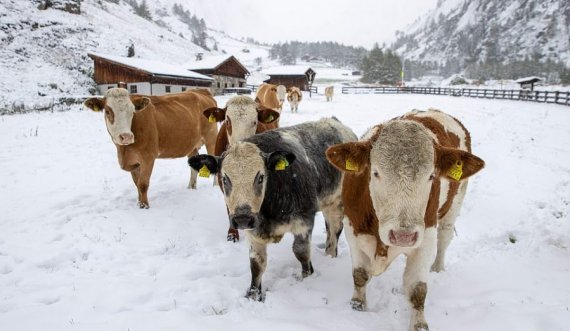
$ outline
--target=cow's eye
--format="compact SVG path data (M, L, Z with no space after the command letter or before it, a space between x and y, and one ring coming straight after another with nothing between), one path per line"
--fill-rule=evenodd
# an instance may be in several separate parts
M430 181L434 180L435 176L435 174L431 174L429 178Z
M227 177L224 175L222 178L222 180L223 184L227 185Z
M380 177L378 171L374 171L373 173L374 177L379 178Z
M264 175L260 175L258 178L258 182L257 180L258 184L259 184L263 183L264 177Z

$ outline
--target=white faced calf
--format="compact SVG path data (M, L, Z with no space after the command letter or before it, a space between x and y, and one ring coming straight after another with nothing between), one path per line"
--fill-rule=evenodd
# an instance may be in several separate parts
M381 274L398 255L404 254L408 257L404 275L404 287L411 304L412 313L409 330L428 330L424 314L424 304L427 291L427 276L434 259L437 247L437 258L432 267L436 272L443 268L443 258L452 236L454 223L459 211L469 177L481 170L485 163L471 152L470 136L461 123L452 117L441 112L432 110L427 112L411 112L402 117L374 127L359 142L342 144L329 148L327 155L329 161L346 173L343 183L344 222L346 236L351 249L354 284L353 309L362 310L366 308L366 286L371 276ZM435 229L439 225L439 234Z

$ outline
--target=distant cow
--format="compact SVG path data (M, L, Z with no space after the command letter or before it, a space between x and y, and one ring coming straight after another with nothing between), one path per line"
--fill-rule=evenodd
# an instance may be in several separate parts
M230 144L234 144L239 141L249 137L255 134L277 128L277 121L279 114L277 111L258 105L254 100L247 96L236 96L227 101L225 109L213 108L208 109L203 112L206 118L214 118L218 122L223 122L218 134L215 147L214 155L219 156L226 151ZM226 240L235 242L239 240L239 232L230 225ZM221 187L221 177L217 177Z
M298 112L298 106L302 99L302 94L301 90L297 87L292 87L288 89L287 99L290 104L291 108L291 111L295 113Z
M327 157L337 168L345 172L342 193L345 215L346 237L351 249L354 286L352 301L353 309L362 310L366 308L366 286L371 276L383 273L394 259L401 254L408 255L403 278L404 287L411 304L411 330L427 330L428 326L424 316L424 305L427 292L427 278L430 268L434 271L443 270L445 251L453 236L454 224L466 191L467 179L483 168L485 162L471 153L471 139L469 133L457 119L438 111L431 110L426 112L414 111L403 116L371 128L360 141L337 145L327 149Z
M334 86L329 86L325 88L325 92L326 100L327 102L332 101L332 100L334 93Z
M205 144L209 154L213 153L217 132L217 123L210 123L202 115L202 110L216 106L216 102L207 90L196 90L161 96L130 95L126 89L120 88L108 89L104 98L89 98L83 103L89 108L95 111L103 110L107 129L117 150L119 164L122 169L130 172L138 191L138 203L140 208L149 208L147 192L154 163L156 158L175 158L196 155L200 147ZM189 187L196 188L196 172L192 171Z
M313 274L313 267L311 262L310 241L316 212L322 210L327 226L327 238L326 253L333 257L337 255L337 240L342 230L341 173L326 161L325 150L332 145L356 140L357 138L351 130L333 118L300 124L295 126L277 129L258 134L230 146L228 150L220 157L201 155L190 158L188 163L195 169L208 169L212 173L220 173L225 200L233 227L244 230L250 246L250 264L252 276L251 285L247 293L247 297L254 300L263 300L261 280L267 264L266 244L279 242L285 233L290 232L294 235L293 251L296 257L301 262L303 278Z
M282 110L283 105L285 101L287 93L287 88L283 85L279 85L278 87L277 85L277 90L276 90L279 102L279 110Z

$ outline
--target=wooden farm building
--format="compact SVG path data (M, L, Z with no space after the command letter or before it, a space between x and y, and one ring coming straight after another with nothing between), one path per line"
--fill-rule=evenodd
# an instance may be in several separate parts
M263 73L271 77L263 82L279 85L283 85L288 88L294 86L295 86L304 91L308 91L312 84L316 75L315 71L309 67L295 66L283 66L279 67L275 67L267 69Z
M160 62L130 57L124 57L93 53L87 54L94 62L94 79L98 86L99 93L104 94L108 89L116 87L123 87L129 90L130 93L135 93L149 95L161 95L169 93L181 92L193 88L210 88L213 80L207 76L194 72L188 70L182 66L172 65Z
M200 56L194 61L185 64L185 68L213 78L213 82L212 89L215 94L219 94L223 93L224 89L229 89L242 88L246 87L246 80L250 73L242 63L235 57L231 55L223 55L219 56L212 56L204 58Z

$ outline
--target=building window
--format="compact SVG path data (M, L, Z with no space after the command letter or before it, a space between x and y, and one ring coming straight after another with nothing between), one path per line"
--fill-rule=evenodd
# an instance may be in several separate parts
M221 83L219 81L217 84L218 89L219 88L221 87Z
M182 87L181 90L183 92L187 90L187 87Z
M165 91L166 93L170 93L171 91L171 86L165 86Z
M138 85L132 85L129 87L130 91L131 94L135 94L138 93L137 86Z
M225 88L229 87L228 86L228 83L225 83Z
M239 87L245 87L243 85L245 84L243 82L239 82Z
M232 87L235 87L235 85L236 84L232 83Z

